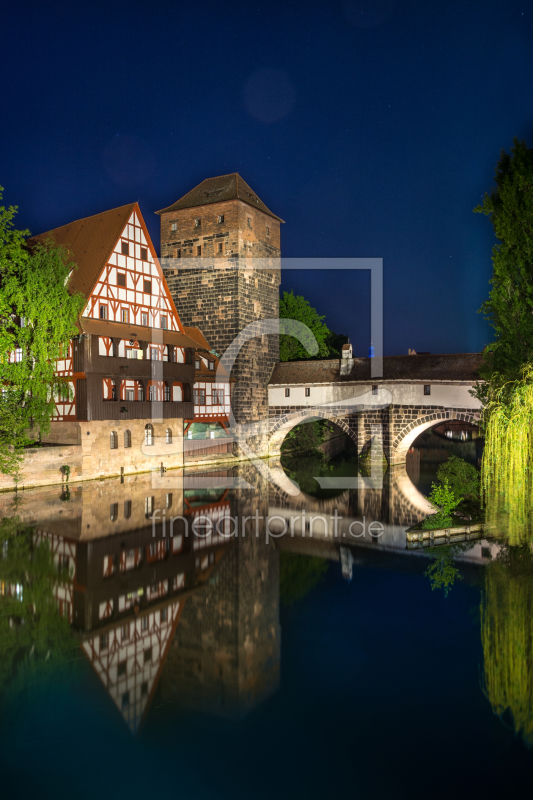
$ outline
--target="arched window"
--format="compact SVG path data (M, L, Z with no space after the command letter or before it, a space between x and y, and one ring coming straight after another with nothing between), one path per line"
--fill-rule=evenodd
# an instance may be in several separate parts
M110 449L117 449L118 447L118 437L116 432L112 431L110 434Z
M124 433L124 447L126 448L130 448L131 446L131 434L130 430L126 430Z
M153 427L150 423L145 426L145 445L150 446L154 444L154 436Z
M171 444L172 442L172 431L169 427L167 430L166 428L166 444Z

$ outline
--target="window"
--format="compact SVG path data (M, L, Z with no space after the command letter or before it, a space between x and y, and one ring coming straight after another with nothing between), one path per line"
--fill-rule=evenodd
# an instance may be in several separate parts
M165 315L161 315L161 328L163 329L167 329L167 316Z
M117 285L120 286L125 287L126 285L126 277L125 273L117 272Z
M108 647L109 640L108 639L108 634L102 634L100 637L100 650L106 650Z
M247 225L250 229L251 227L251 218L247 218Z
M169 386L165 384L164 389L164 400L165 402L169 402L170 400L170 388Z
M218 215L218 223L220 224L224 223L224 215Z
M145 445L150 446L154 445L154 438L153 427L150 423L145 426Z
M132 505L132 500L128 500L124 502L124 515L125 519L129 519L131 517Z
M146 326L148 326L148 313L144 312L142 312L141 315L141 325Z
M144 388L142 384L139 383L137 384L138 388L138 401L144 401Z
M224 389L212 389L212 405L224 405Z
M154 509L154 496L149 496L145 498L145 515L148 519L153 515ZM152 547L153 542L149 547ZM151 556L152 554L151 550L150 552Z
M378 385L373 385L372 388L372 395L377 395L378 393Z
M110 505L110 520L113 522L117 521L118 517L118 503L114 503Z
M124 308L122 308L121 315L122 323L128 323L129 321L129 310Z
M306 397L310 397L310 388L308 387L306 388L305 389L305 395Z
M213 361L209 361L208 363L208 367L210 371L214 371L215 369L215 362Z
M148 630L148 617L144 616L142 619L141 623L141 627L142 631L144 631Z
M152 649L151 647L144 651L144 664L151 662L152 658Z
M194 360L196 361L194 362L195 366L195 370L200 370L200 365L201 367L200 360L199 358Z
M121 640L125 640L129 639L129 624L127 624L121 626Z
M129 692L126 692L122 695L121 704L122 709L125 709L129 707L130 701L130 696Z
M177 222L173 221L175 222L171 222L171 231L176 231L177 229Z
M270 229L267 225L266 227L266 235L269 236L270 234Z
M193 403L196 405L205 405L205 389L193 389Z
M223 253L223 243L221 242L219 243L218 244L218 253Z
M152 282L149 280L144 279L144 293L149 294L151 294L152 290Z
M165 608L161 610L160 615L161 622L167 622L168 616L168 610L169 609Z
M22 348L18 347L15 350L15 362L21 362L22 360Z
M483 547L482 546L481 551L482 558L488 559L492 559L492 555L491 548L489 547Z
M118 662L117 677L125 676L127 673L127 663L126 661Z
M144 697L148 695L148 684L146 681L141 684L141 697Z
M118 437L116 432L112 431L110 434L110 449L118 449Z
M166 508L169 509L172 507L173 500L173 496L172 493L167 493L166 496Z
M285 391L285 397L290 397L290 388L286 388Z
M150 385L149 388L149 399L152 403L153 402L157 400L157 387L154 385Z
M107 309L107 305L100 305L99 308L99 315L100 319L105 320L107 320L108 316Z
M131 446L131 434L130 430L126 430L124 433L124 447L126 448L130 448Z
M201 220L200 218L196 218L195 221L195 228L197 228L201 227Z
M129 243L125 241L122 241L121 246L121 250L122 254L128 256L129 254Z
M138 355L138 350L134 348L126 348L126 356L128 359L132 359L136 360Z
M166 444L171 444L172 442L172 430L170 429L166 429Z
M424 394L425 396L429 396L431 393L431 386L429 385L424 385Z
M148 252L146 247L141 247L140 250L140 254L141 260L146 261L148 260Z
M176 257L180 259L181 257L181 249L177 249L176 253Z
M154 361L158 360L158 356L159 354L158 348L150 348L150 356L152 361Z
M199 244L196 248L196 252L197 256L201 256L201 247Z
M135 398L135 393L134 389L127 389L125 393L125 397L126 401L130 402L134 402Z

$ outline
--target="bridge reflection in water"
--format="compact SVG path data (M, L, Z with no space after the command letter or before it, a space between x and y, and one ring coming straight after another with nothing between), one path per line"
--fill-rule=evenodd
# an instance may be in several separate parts
M0 517L18 516L20 526L30 530L34 547L47 542L58 572L51 588L60 615L67 620L83 651L122 717L134 733L138 731L157 693L162 701L229 717L241 717L278 689L280 668L279 573L280 550L342 561L345 574L351 571L351 560L364 548L406 554L405 529L427 514L427 502L402 468L386 473L377 488L369 478L359 489L341 491L335 498L319 499L269 483L251 464L242 463L231 469L185 474L147 475L73 485L68 492L56 486L20 493L18 506L13 508L13 494L0 496ZM24 594L24 570L19 578L0 574L2 593L16 599ZM483 561L479 543L464 556L472 561ZM379 522L380 536L371 528L371 522Z

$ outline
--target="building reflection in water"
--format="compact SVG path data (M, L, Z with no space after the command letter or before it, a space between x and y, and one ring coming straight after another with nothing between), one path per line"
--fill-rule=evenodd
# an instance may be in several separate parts
M427 513L427 503L403 469L384 474L381 487L373 485L319 499L301 493L295 496L266 481L252 465L243 463L231 469L188 474L147 475L73 485L68 494L56 486L25 492L17 511L21 525L32 528L35 543L48 542L59 575L53 590L58 609L80 638L81 648L131 731L137 733L157 691L162 700L200 711L231 717L242 717L277 690L280 676L279 571L280 551L313 555L339 562L339 574L349 578L364 549L406 551L405 529ZM11 495L0 496L0 517L12 515ZM482 562L482 542L465 554L466 560ZM368 522L381 521L383 532L378 538L369 534ZM21 593L19 584L3 583L3 593ZM240 537L229 536L238 520ZM360 536L349 536L354 523ZM273 537L266 535L266 517ZM170 535L170 517L176 517ZM218 522L218 534L211 529Z

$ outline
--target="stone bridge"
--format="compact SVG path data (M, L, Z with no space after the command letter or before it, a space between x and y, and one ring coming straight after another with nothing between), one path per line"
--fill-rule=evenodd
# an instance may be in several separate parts
M479 401L470 394L477 381L481 354L466 354L435 356L408 355L383 358L383 377L371 377L371 359L355 359L350 357L333 361L309 361L277 363L269 384L269 456L278 456L284 439L290 430L298 424L315 419L329 420L347 434L355 444L359 457L375 448L386 457L389 464L405 464L406 456L415 439L428 428L453 420L474 424L479 424L481 407Z

